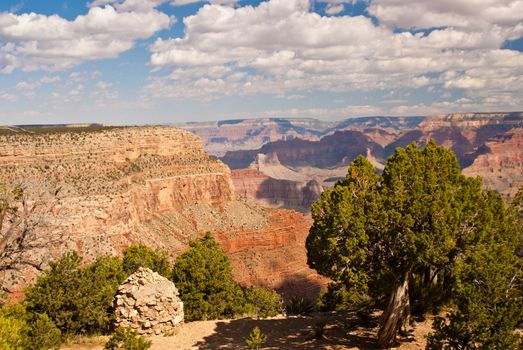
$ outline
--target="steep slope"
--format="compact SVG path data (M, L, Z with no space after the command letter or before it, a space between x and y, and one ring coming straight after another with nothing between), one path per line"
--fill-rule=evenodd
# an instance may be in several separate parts
M474 161L471 165L463 170L463 173L468 176L479 176L483 178L484 184L488 187L511 197L515 195L519 187L523 185L523 128L516 128L510 131L490 140L485 146L485 150Z
M50 259L72 249L79 251L88 261L105 254L119 254L122 249L133 243L143 242L150 246L167 250L173 258L186 249L189 241L209 231L215 233L225 248L239 246L243 239L253 243L242 248L241 252L230 249L235 270L241 283L254 283L276 287L283 285L287 279L294 279L297 271L306 279L314 274L306 265L304 242L308 227L299 213L268 209L237 199L227 166L206 154L201 140L193 134L179 129L160 127L134 127L130 128L55 130L8 133L0 136L0 175L2 182L31 184L36 196L44 188L62 187L60 203L54 206L39 228L48 237L60 236L59 244L28 252L35 264L19 267L22 273L12 270L1 276L4 287L13 290L31 281L37 273L38 267L44 268ZM245 260L254 254L268 260L268 267L261 269ZM281 255L288 256L285 260L271 261Z
M295 139L287 141L278 141L269 143L257 150L245 151L234 151L228 152L220 159L232 169L244 168L250 165L255 159L258 154L276 154L282 165L293 167L300 167L307 166L321 168L338 167L342 165L347 165L357 156L361 154L365 155L369 150L379 158L382 154L382 147L359 131L340 131L324 137L319 141L312 141L300 139Z
M247 150L261 148L265 143L283 140L290 140L297 137L310 140L317 140L323 131L333 124L311 119L294 119L273 118L269 119L249 119L227 120L216 122L188 123L177 125L198 135L204 142L206 150L212 155L223 156L227 151L238 150Z
M382 117L357 118L340 122L335 126L324 131L324 135L318 142L304 139L270 142L256 150L235 151L227 152L221 159L234 169L233 180L239 191L246 196L274 206L281 206L307 212L309 203L320 195L311 190L308 182L313 180L323 188L331 186L336 179L344 176L348 165L358 154L366 155L378 170L382 169L385 161L397 147L404 147L413 142L423 146L432 139L454 151L462 168L467 169L467 173L483 177L486 185L509 197L520 183L518 160L520 149L516 141L507 142L518 129L523 127L523 112L512 113L477 113L442 115L406 118ZM278 159L277 165L268 162L264 159Z

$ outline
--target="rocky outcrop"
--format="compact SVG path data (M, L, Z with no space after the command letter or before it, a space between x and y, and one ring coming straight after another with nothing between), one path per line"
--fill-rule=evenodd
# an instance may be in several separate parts
M116 327L131 328L141 334L171 334L177 330L183 323L184 319L183 302L178 298L179 293L174 284L174 283L147 268L140 268L120 285L114 301Z
M517 130L523 128L523 112L513 113L476 113L441 115L426 117L405 118L381 117L359 118L344 121L332 128L325 130L321 139L317 141L295 139L288 141L269 142L257 150L235 151L226 153L221 159L234 169L233 180L240 193L246 197L256 199L266 204L296 209L296 202L301 200L300 191L304 190L308 181L314 180L324 188L333 185L336 179L344 176L348 165L358 155L366 155L378 171L383 169L386 159L393 154L397 147L404 147L413 142L422 147L432 139L455 152L461 167L470 175L483 177L487 186L506 196L512 195L520 183L519 152L515 141L507 142Z
M523 128L517 128L486 143L486 147L484 153L478 156L471 165L463 170L463 173L468 176L481 176L486 187L493 189L512 198L517 192L519 187L523 185Z
M320 196L323 189L322 185L315 179L299 181L295 181L291 179L281 179L273 178L258 170L252 169L239 169L232 171L232 179L238 194L242 197L258 201L260 203L272 207L280 207L295 210L304 213L308 213L313 202Z
M298 214L279 216L277 210L268 210L248 201L237 199L227 166L206 154L200 139L187 131L164 127L134 127L63 130L42 130L27 132L6 133L0 134L0 176L4 182L31 182L45 188L61 187L61 200L53 208L40 227L44 238L60 236L60 244L48 246L38 251L31 251L26 255L35 261L31 264L5 273L4 286L13 292L32 282L39 272L35 267L45 268L50 259L57 258L67 251L77 250L88 263L100 255L117 255L129 245L139 243L167 251L173 259L189 247L189 241L202 236L207 232L218 234L220 242L241 242L245 233L254 244L248 248L249 254L256 254L269 264L263 271L257 271L258 267L243 260L251 257L240 255L232 259L234 270L242 269L237 276L240 283L277 286L298 270L309 276L315 274L307 268L304 243L309 227L303 224L303 216ZM284 247L280 245L282 232L280 226L291 232ZM286 249L297 249L295 255L279 253Z
M341 165L346 165L359 155L366 155L369 148L374 155L380 158L383 148L359 131L340 131L324 137L319 141L311 141L299 139L295 139L288 141L278 141L266 144L258 150L252 151L238 151L228 152L220 159L232 169L245 168L255 160L258 154L267 154L271 153L276 154L282 165L293 167L302 167L307 166L321 168L339 167Z
M178 125L181 127L194 133L204 141L206 150L212 155L223 156L227 151L240 150L247 150L258 149L267 143L282 140L290 140L298 137L302 139L314 140L318 140L321 132L332 124L312 119L295 119L273 118L271 119L249 119L227 120L215 122L189 123Z
M276 289L283 294L284 299L289 300L293 295L305 296L314 301L319 290L327 285L329 280L319 275L308 267L306 254L305 241L312 223L311 218L290 210L283 210L265 209L268 221L264 229L238 229L230 231L222 231L216 232L216 236L231 259L233 274L234 278L245 286L253 284Z

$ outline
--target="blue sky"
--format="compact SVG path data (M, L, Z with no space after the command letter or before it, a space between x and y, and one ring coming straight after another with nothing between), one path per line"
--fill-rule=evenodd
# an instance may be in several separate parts
M371 115L424 115L457 112L523 110L523 0L281 0L255 1L215 0L209 1L175 0L4 0L0 4L0 124L99 122L113 124L173 123L236 118L272 117L312 117L328 120Z

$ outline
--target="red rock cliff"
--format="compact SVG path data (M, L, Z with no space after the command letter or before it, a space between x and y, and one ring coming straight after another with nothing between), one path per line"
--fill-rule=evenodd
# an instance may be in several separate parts
M206 154L201 140L189 132L166 127L132 127L91 132L27 133L0 136L0 173L3 183L28 182L50 186L62 185L63 198L47 218L41 229L49 235L63 235L62 244L31 253L35 260L44 263L70 249L76 249L89 261L103 254L117 254L128 245L139 242L169 251L174 257L186 249L189 241L209 231L216 232L221 243L231 254L236 275L242 283L253 283L276 287L283 285L285 280L296 275L308 277L314 275L306 266L304 242L309 226L298 213L280 214L237 199L228 167ZM251 254L261 257L266 265L251 264ZM31 280L36 272L27 266L22 273ZM16 278L8 288L15 288L20 279Z

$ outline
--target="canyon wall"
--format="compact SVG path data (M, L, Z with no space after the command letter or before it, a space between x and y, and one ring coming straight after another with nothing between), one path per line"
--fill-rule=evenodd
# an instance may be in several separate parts
M323 188L332 186L337 178L344 177L349 163L359 155L365 155L379 171L383 169L386 159L393 154L397 147L404 147L413 142L422 147L431 139L455 152L461 167L466 175L483 177L486 187L497 191L506 197L511 197L523 183L523 167L520 160L523 155L523 149L518 141L523 127L523 112L513 112L511 113L474 113L439 115L424 117L379 117L355 118L342 121L323 130L319 139L311 139L307 133L304 138L284 139L266 143L258 149L230 150L220 158L233 169L233 180L238 192L247 197L268 205L296 209L306 213L319 194L311 190L313 180ZM279 164L268 164L260 159L277 159ZM246 134L245 125L242 121L241 133ZM219 136L218 128L214 135Z
M0 137L0 175L3 183L21 185L34 190L34 199L43 190L60 189L60 200L52 209L38 228L45 235L61 238L59 244L28 252L34 263L21 268L22 272L8 271L3 277L4 287L14 290L32 281L37 274L34 266L46 267L49 260L75 248L88 262L103 254L117 255L128 245L140 242L169 252L173 259L187 248L189 240L194 239L209 231L215 233L224 247L230 251L236 276L241 283L253 283L275 287L283 286L287 278L295 278L296 271L305 276L315 275L306 266L304 240L308 230L300 214L279 215L277 210L269 210L237 198L228 166L207 155L199 138L187 131L164 127L131 127L94 130L72 130L4 133ZM255 253L268 263L268 267L258 271L256 266L245 260ZM275 262L271 260L287 249L293 251L292 259ZM241 245L244 233L253 244L242 247L241 254L233 248ZM289 237L283 235L283 231L289 231Z

